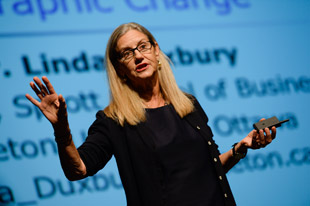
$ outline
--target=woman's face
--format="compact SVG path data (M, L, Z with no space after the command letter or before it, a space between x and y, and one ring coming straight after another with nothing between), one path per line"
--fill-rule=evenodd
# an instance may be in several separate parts
M156 42L154 42L154 46L151 47L150 50L144 51L140 48L145 48L145 45L149 44L149 40L147 36L143 33L139 31L135 30L130 30L118 39L116 51L120 54L128 53L128 51L138 47L142 52L137 49L136 48L133 52L134 55L129 59L123 58L119 60L120 66L120 75L124 76L125 75L131 82L135 83L139 83L139 82L156 76L155 74L157 70L158 65L159 53L159 48Z

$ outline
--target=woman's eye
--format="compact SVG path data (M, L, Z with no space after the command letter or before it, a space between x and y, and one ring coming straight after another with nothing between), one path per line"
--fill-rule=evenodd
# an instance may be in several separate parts
M131 56L130 55L131 52L130 51L126 51L124 52L123 52L122 56L125 57Z
M146 44L141 44L139 47L139 49L145 49L146 48Z

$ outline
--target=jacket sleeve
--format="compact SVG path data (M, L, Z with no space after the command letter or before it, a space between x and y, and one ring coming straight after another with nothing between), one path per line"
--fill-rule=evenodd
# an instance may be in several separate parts
M205 127L208 134L212 137L210 141L212 141L212 144L216 145L215 146L215 150L216 148L217 155L220 155L220 150L219 152L218 146L215 142L213 138L213 133L209 125L208 124L209 119L208 117L201 106L197 99L193 96L191 98L193 99L194 107L195 107L195 111L193 112L197 112L199 116L203 122L203 125L204 123L206 127Z
M110 129L109 125L111 120L105 115L103 111L99 111L96 115L96 119L90 127L88 131L88 136L85 141L78 149L79 154L85 165L87 170L87 176L91 176L95 174L106 165L106 164L111 158L113 154L113 149L112 144L109 138L110 136Z

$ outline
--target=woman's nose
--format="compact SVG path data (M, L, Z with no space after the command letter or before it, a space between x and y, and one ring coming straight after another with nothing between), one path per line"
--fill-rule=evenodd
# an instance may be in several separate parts
M139 58L143 58L144 57L141 52L137 49L134 51L134 58L139 59Z

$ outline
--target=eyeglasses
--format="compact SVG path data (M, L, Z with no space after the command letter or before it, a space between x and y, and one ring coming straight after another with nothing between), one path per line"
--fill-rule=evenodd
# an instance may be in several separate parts
M149 41L144 41L137 45L137 47L132 49L128 49L122 52L119 56L120 60L127 60L127 61L132 59L133 58L135 54L135 50L137 50L142 54L148 53L150 50L152 46L152 43Z

